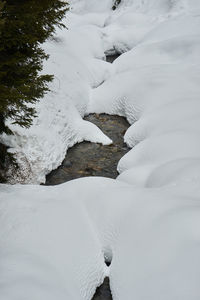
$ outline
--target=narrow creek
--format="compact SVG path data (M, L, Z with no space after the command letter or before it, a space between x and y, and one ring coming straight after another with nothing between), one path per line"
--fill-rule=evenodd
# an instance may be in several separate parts
M89 176L102 176L112 178L116 178L118 174L117 170L117 166L118 162L123 155L127 153L129 149L123 141L123 136L129 125L125 118L113 115L99 114L90 114L84 119L91 122L98 126L106 135L112 139L113 144L107 146L95 143L87 142L82 142L75 145L69 149L65 158L61 166L54 170L46 176L46 185L55 185L63 183L73 179Z
M121 157L126 154L129 150L126 144L124 144L123 137L130 124L124 119L126 118L115 115L99 114L91 114L84 118L84 119L93 123L99 127L108 137L112 139L113 144L107 146L95 143L87 142L82 142L73 146L72 148L68 149L66 156L61 165L46 176L46 181L45 185L56 185L78 178L89 176L101 176L111 178L115 178L118 176L117 165ZM102 285L96 289L96 293L91 300L112 300L112 296L110 288L110 282L108 277L106 277ZM120 55L110 55L106 57L107 62L111 63Z

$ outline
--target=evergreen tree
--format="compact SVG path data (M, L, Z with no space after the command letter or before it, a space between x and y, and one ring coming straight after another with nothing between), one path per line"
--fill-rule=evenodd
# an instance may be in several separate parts
M1 12L0 37L0 115L3 122L0 127L0 133L9 131L5 124L5 119L10 118L13 122L25 127L29 127L35 114L34 108L27 104L36 102L40 98L41 98L48 89L47 83L52 80L52 76L48 75L39 76L38 74L42 67L42 61L48 57L41 48L40 44L53 34L55 25L62 26L61 21L66 11L66 2L57 0L46 0L41 1L37 0L5 0Z
M56 25L60 27L64 27L61 22L67 9L67 5L66 1L56 0L6 0L0 1L0 134L5 133L11 133L10 129L6 126L6 120L9 119L14 123L24 127L29 127L35 114L34 103L44 96L48 89L48 82L52 80L53 75L39 75L39 72L42 70L43 60L48 58L48 56L41 47L41 44L54 33Z

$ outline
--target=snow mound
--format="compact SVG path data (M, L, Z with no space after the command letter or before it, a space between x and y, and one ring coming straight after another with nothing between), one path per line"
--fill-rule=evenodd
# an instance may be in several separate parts
M198 281L200 268L199 257L200 248L199 243L200 238L199 229L200 223L199 186L194 187L187 182L187 193L185 184L178 189L152 190L139 189L125 183L110 179L102 178L84 178L54 187L28 186L1 186L1 196L0 205L1 215L0 224L2 233L0 238L1 268L1 297L6 300L29 299L79 299L90 300L95 291L95 287L100 284L105 276L109 273L113 298L130 300L134 298L147 299L173 299L196 300L200 294ZM109 268L104 264L104 256L110 257L112 262ZM184 197L179 195L190 193L192 189L196 191L193 197Z

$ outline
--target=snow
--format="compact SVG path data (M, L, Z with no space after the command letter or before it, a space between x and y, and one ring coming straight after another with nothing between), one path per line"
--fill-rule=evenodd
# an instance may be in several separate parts
M104 276L110 273L111 286L114 299L131 299L135 298L146 299L198 299L200 294L199 285L199 256L200 246L199 242L200 210L199 199L200 191L198 185L194 187L187 183L187 193L185 184L178 189L139 189L125 183L121 183L115 180L103 178L84 178L54 187L28 186L3 186L1 193L2 197L0 202L1 216L0 226L3 233L0 238L1 250L1 296L5 299L58 299L91 299L96 286L102 282ZM110 269L104 264L103 254L113 258ZM192 196L187 195L191 190L195 192Z
M83 299L90 300L97 286L101 284L105 276L109 275L113 299L168 300L198 300L200 296L199 280L200 274L200 201L200 171L200 107L199 103L200 87L199 81L200 75L200 3L196 0L122 0L118 9L112 12L112 0L70 0L71 8L65 20L69 30L57 30L55 39L47 42L44 46L50 56L44 67L44 72L55 73L55 79L51 86L52 92L47 94L43 100L37 104L38 117L31 128L27 130L11 125L16 135L12 137L1 137L12 149L21 164L20 174L13 182L34 183L44 182L46 174L60 165L68 148L84 140L106 144L113 142L94 125L83 120L84 115L92 112L114 114L126 117L130 125L123 139L132 149L118 162L118 180L96 177L90 177L72 181L58 186L50 187L35 185L0 185L0 247L1 297L5 300ZM105 62L105 53L124 53L112 64ZM105 266L104 257L113 261L110 267Z
M109 77L111 72L110 64L106 63L100 59L104 58L104 53L101 41L101 35L98 27L87 23L84 27L78 19L79 25L74 25L75 29L64 30L57 30L56 39L48 42L44 45L46 52L50 54L50 58L44 65L44 73L54 74L55 78L53 83L50 86L52 92L48 93L37 105L37 110L38 118L34 120L34 124L30 129L26 130L13 125L11 127L15 134L13 137L4 137L3 139L8 145L12 147L12 152L17 153L16 155L21 168L19 175L13 180L14 182L37 183L45 182L45 175L60 165L65 156L67 149L75 144L84 140L101 143L105 145L110 144L112 141L107 137L94 125L81 119L86 111L87 106L92 88L98 85ZM105 18L105 14L98 18L102 22Z
M103 257L101 251L100 244L90 223L86 215L85 209L78 199L74 199L73 194L70 195L70 188L66 189L68 196L64 193L60 194L60 190L55 188L51 189L34 186L23 187L18 186L14 187L6 187L2 194L1 205L1 211L3 208L3 215L1 218L1 225L3 229L3 233L0 240L1 248L1 262L0 266L2 275L1 280L1 299L90 299L94 291L95 287L94 283L101 283L104 270Z

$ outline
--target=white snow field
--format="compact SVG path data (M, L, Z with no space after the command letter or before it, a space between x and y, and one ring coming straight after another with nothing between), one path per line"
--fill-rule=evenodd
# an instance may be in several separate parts
M71 8L66 17L67 30L58 30L54 40L47 42L44 47L51 57L44 65L44 72L55 73L55 79L51 86L52 92L47 94L37 105L38 117L31 128L27 130L11 125L15 133L14 137L1 137L15 152L21 167L20 173L12 181L16 183L34 183L35 185L0 185L0 300L91 300L97 286L101 284L105 276L109 276L113 300L200 300L200 84L200 0L123 0L116 10L112 11L113 0L69 0ZM82 119L84 115L92 112L114 114L126 117L130 125L123 139L132 148L118 163L119 176L116 180L100 177L88 177L52 187L36 185L45 181L45 175L61 163L68 148L83 140L110 145L111 140L94 125ZM105 61L105 53L124 53L111 64ZM104 257L112 262L109 268L104 264Z

